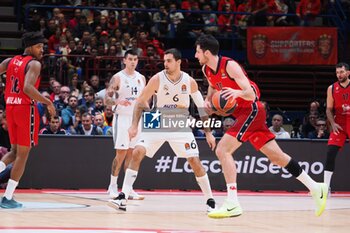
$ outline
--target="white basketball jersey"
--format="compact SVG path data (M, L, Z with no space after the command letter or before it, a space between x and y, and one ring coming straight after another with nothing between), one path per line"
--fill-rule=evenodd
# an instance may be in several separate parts
M116 113L119 114L132 115L134 107L136 100L140 95L145 86L144 82L143 77L139 72L135 71L134 75L132 76L127 75L124 70L121 71L117 73L117 74L120 79L118 94L119 95L118 100L127 100L132 103L130 104L132 105L126 106L118 105L116 109Z
M156 103L157 109L161 109L161 111L176 112L176 114L180 114L190 115L188 110L190 103L190 99L189 97L191 93L190 76L185 72L181 72L181 76L179 80L175 82L171 81L167 76L165 70L158 73L159 79L159 85L158 90L156 94L157 98L157 102Z

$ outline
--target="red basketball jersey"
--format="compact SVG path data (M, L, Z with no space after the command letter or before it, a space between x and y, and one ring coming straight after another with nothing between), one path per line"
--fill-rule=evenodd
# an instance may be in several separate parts
M227 57L221 57L220 55L219 59L217 69L218 70L214 71L212 69L207 66L204 67L204 71L210 85L214 88L219 91L225 87L229 87L233 89L236 89L241 90L241 89L235 81L234 78L236 77L230 77L226 70L228 61L232 61L236 62L232 59ZM256 94L257 100L260 98L260 92L256 84L248 78L246 73L244 69L241 67L242 70L248 79L252 87ZM253 101L248 101L241 98L237 98L237 102L238 106L243 106L249 104L249 106L252 102Z
M346 87L341 86L339 82L335 82L332 86L332 93L334 101L334 113L336 121L339 122L350 120L350 84Z
M27 65L30 61L34 59L32 56L24 55L18 55L11 59L8 65L6 75L7 76L6 81L5 97L7 105L25 105L32 104L35 102L30 97L26 95L23 91ZM36 83L35 82L35 87L38 88L40 83L39 77Z

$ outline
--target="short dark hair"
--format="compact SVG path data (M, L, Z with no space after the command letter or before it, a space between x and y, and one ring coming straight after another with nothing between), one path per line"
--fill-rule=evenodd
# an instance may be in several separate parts
M45 38L41 32L39 31L35 31L37 32L27 32L22 35L22 39L24 44L26 48L40 43L44 43L45 42Z
M337 64L336 67L336 68L340 68L344 67L346 71L347 70L348 72L349 68L349 65L347 63L341 62Z
M178 49L174 48L172 48L167 50L163 53L166 55L167 54L172 54L174 57L176 61L181 59L182 58L182 54L181 53Z
M197 45L204 51L208 50L214 55L218 55L219 49L220 48L218 40L213 36L211 35L202 35L196 40L195 45L196 47Z
M55 116L50 116L49 118L49 122L50 121L54 119L56 120L60 120L60 119L59 115L53 115Z
M136 50L134 49L130 49L126 51L124 55L124 58L126 58L129 54L134 56L138 56L138 54Z
M68 97L68 101L70 101L71 98L76 98L74 99L78 100L77 96L73 95L71 95Z

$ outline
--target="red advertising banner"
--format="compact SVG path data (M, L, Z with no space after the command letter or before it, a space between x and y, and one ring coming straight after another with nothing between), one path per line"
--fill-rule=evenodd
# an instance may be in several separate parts
M247 46L248 60L251 65L335 65L337 62L337 28L323 27L248 27L247 36Z

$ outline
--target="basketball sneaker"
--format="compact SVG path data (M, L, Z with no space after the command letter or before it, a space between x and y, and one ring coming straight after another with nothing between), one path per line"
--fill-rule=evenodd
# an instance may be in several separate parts
M323 183L318 183L319 187L319 189L313 192L311 192L313 198L316 204L316 208L315 213L316 216L320 216L323 212L325 208L328 195L328 188L327 184Z
M212 211L208 213L208 217L215 218L220 218L235 217L241 215L243 211L242 210L241 205L240 207L239 203L234 203L228 200L225 200L223 204L219 209L215 210Z
M213 198L209 198L206 203L207 207L207 211L208 213L215 210L215 204L216 204L214 199Z
M133 189L129 195L128 200L144 200L145 198L144 196L137 193L136 193Z
M16 201L12 198L13 199L9 200L5 197L4 196L1 200L0 206L1 208L10 209L22 208L23 206L24 205Z
M127 200L125 198L125 194L121 192L120 192L118 196L115 198L108 201L108 206L109 206L117 210L126 211L126 204Z
M111 198L115 198L118 197L119 193L118 192L118 188L116 184L112 184L114 185L109 185L107 193L108 193Z

